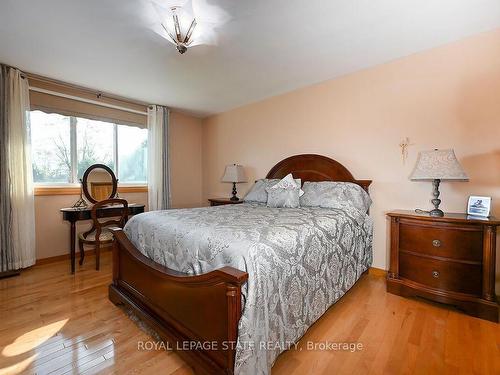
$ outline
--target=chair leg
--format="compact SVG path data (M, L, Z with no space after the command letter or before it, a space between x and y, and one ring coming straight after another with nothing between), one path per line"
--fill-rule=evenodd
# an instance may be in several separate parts
M85 254L84 251L84 245L83 241L79 240L79 246L80 256L79 265L81 266L83 263Z
M96 270L99 270L100 268L100 243L98 242L96 242L95 248L96 266Z

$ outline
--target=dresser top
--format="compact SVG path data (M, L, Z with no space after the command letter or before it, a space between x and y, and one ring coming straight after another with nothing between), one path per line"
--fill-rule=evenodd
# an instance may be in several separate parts
M500 220L493 216L487 218L483 218L475 216L468 215L464 213L445 213L444 217L432 217L426 213L417 213L411 210L393 210L395 211L388 212L386 216L395 217L399 217L410 218L429 221L436 222L445 222L468 223L473 223L489 225L500 226Z
M235 204L244 203L243 199L240 198L239 200L235 201L234 201L229 198L208 198L208 201L218 203L226 203Z

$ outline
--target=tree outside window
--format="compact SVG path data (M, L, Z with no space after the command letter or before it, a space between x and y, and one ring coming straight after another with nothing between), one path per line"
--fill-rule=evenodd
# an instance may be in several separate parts
M147 130L136 127L55 114L49 114L39 111L31 111L31 126L33 173L35 183L48 184L77 183L87 168L94 163L105 164L115 171L121 183L138 183L145 184L147 180Z

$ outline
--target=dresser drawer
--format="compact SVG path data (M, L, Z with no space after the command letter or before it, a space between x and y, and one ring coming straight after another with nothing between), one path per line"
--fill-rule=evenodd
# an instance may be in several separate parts
M400 250L413 252L453 259L471 261L482 262L483 233L481 229L473 230L476 228L470 226L466 228L449 227L436 224L429 226L418 224L405 223L401 222L399 228L399 246Z
M399 273L400 277L440 290L458 292L480 296L482 291L482 267L478 265L448 261L442 261L405 253L400 253L400 264Z

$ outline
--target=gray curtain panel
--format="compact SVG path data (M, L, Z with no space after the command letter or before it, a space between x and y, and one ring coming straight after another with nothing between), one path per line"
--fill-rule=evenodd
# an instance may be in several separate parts
M8 72L9 68L0 64L0 272L6 271L10 271L9 267L14 261L14 250L11 242L10 229L12 222L12 210L10 196L10 180L8 164L8 148L6 143L9 137L8 114L8 101L9 85Z
M169 149L169 108L157 105L153 105L148 108L148 207L150 211L159 210L164 210L170 208L170 172Z
M171 204L170 199L171 195L170 190L170 169L169 146L169 141L170 137L169 130L170 125L169 122L169 117L170 113L168 108L164 106L162 114L162 121L164 125L164 130L163 145L161 154L163 175L161 180L161 184L163 187L162 205L162 209L169 209Z

